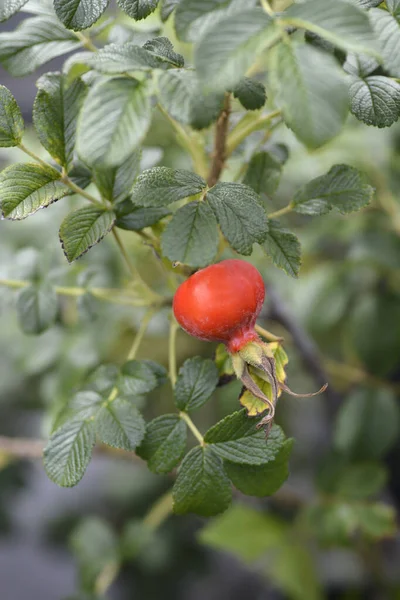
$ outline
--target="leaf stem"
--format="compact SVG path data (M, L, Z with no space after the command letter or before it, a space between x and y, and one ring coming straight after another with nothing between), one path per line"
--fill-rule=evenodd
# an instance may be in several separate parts
M172 492L169 490L159 498L153 505L149 511L146 515L143 520L143 524L153 530L157 529L165 520L172 512L173 505Z
M81 41L83 46L87 49L91 51L96 52L98 51L98 48L92 43L91 39L81 32L77 31L78 32L74 32L77 38Z
M262 115L257 119L253 119L249 120L247 113L231 132L228 137L226 151L226 156L229 157L236 148L252 133L262 128L276 118L281 116L281 109L277 109L266 115Z
M272 17L276 16L271 6L270 5L269 0L261 0L261 3L262 7L267 14Z
M179 326L174 317L171 315L171 320L169 336L169 376L172 388L174 389L176 384L177 378L176 350L176 337Z
M154 315L158 310L154 308L150 308L145 314L138 329L131 348L127 356L127 361L134 359L136 355L145 334L147 330L149 324Z
M180 410L179 414L180 418L185 421L185 422L189 428L192 432L195 438L199 441L200 445L204 446L205 444L204 439L202 435L190 417L186 412Z
M259 325L256 324L255 327L256 332L260 335L266 339L271 342L278 342L280 343L284 341L284 338L282 337L277 336L265 329Z
M229 117L231 108L230 97L230 93L226 92L223 107L215 127L215 135L214 148L211 167L207 182L208 186L211 187L215 185L218 181L224 168L227 156L226 144L229 125Z
M142 282L142 279L136 268L131 261L125 247L119 234L115 228L112 229L112 233L114 237L120 251L125 261L127 267L133 279L138 279Z
M271 213L268 216L269 219L275 219L280 217L286 214L291 212L293 209L292 205L290 204L285 207L281 209Z
M19 149L39 163L46 168L52 167L51 166L51 165L39 157L39 156L29 149L21 142L18 146Z

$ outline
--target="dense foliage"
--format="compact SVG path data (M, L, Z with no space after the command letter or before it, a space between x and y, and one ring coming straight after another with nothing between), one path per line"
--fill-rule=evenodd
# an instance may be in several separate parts
M396 442L399 429L396 375L400 370L399 205L392 192L399 180L399 139L395 124L400 114L400 2L396 0L309 0L304 2L249 0L120 0L116 11L106 1L5 0L0 7L0 22L22 11L25 19L11 32L0 33L0 62L13 77L26 76L54 58L67 55L60 70L40 75L33 110L34 137L26 126L12 91L0 85L0 145L9 164L0 174L0 200L3 219L18 222L49 206L36 233L17 223L4 225L5 268L1 282L6 303L10 287L20 329L35 338L20 353L21 369L27 376L40 375L47 412L44 466L49 479L62 486L74 486L82 479L95 451L110 451L118 458L134 452L155 474L170 474L172 486L142 522L128 523L120 540L105 522L87 520L75 534L73 544L82 566L82 591L102 594L117 574L121 561L139 555L166 514L223 515L207 523L199 535L202 543L230 551L251 564L273 554L263 570L292 599L322 597L306 539L328 546L374 548L396 532L394 507L378 497L387 484L388 472L383 461ZM276 423L267 437L257 426L266 407L248 390L240 392L224 345L206 348L181 336L171 313L172 296L180 283L197 269L230 257L251 257L273 288L290 300L292 312L308 327L331 359L321 362L315 381L321 386L325 368L334 379L331 393L314 401L298 400L297 412L321 420L319 405L329 403L332 420L322 435L321 460L314 484L319 492L308 498L294 492L287 514L263 513L245 503L231 504L233 494L284 499L293 442ZM285 383L288 358L281 340L259 326L257 331L268 343L276 362L278 381ZM285 317L279 299L270 315L278 325L278 334L291 338L307 362L307 350ZM168 348L143 350L147 328L165 337L169 319ZM349 393L338 409L336 379L350 383ZM263 392L271 398L271 383L259 378L252 372ZM226 408L202 412L217 400ZM127 338L133 325L137 332L130 348ZM124 555L127 536L135 548ZM4 346L15 333L6 329ZM99 556L96 545L108 549Z

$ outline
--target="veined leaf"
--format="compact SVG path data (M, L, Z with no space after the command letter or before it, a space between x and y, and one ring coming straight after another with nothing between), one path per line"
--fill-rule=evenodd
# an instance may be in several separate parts
M118 204L116 207L116 216L117 214L116 226L122 229L136 231L151 226L159 221L163 218L171 214L169 210L163 207L142 207L133 205L130 199Z
M131 199L134 204L142 206L153 206L155 207L164 206L181 199L196 195L206 189L206 183L203 178L190 171L165 167L154 167L154 168L143 171L138 178L132 192Z
M201 407L210 397L214 391L218 382L218 371L213 361L199 357L195 357L186 360L180 370L175 388L175 403L180 410L189 412Z
M390 126L398 120L400 113L400 84L388 77L378 76L371 76L364 79L358 78L353 78L350 88L351 111L359 120L369 125L373 125L381 128Z
M141 154L140 150L135 150L120 166L111 168L103 167L94 170L93 173L95 183L103 197L111 202L120 203L128 197L132 189L134 182L140 171L140 164ZM129 203L132 207L132 203L129 200Z
M299 139L310 148L317 148L328 141L339 133L347 116L349 102L347 85L341 70L333 57L316 49L310 45L297 43L282 43L270 50L271 64L270 81L275 91L277 104L282 107L285 121ZM320 77L315 77L316 72L321 73Z
M234 97L238 99L244 108L248 110L256 110L261 108L264 106L266 99L266 91L264 86L260 81L246 77L243 77L235 87L233 91Z
M202 33L222 12L220 9L225 7L229 4L229 0L179 0L175 15L175 29L178 38L187 42L194 41L200 37Z
M22 139L24 128L24 121L19 107L15 99L9 90L4 86L0 85L0 147L10 147L19 145Z
M0 22L5 21L15 14L26 4L28 0L3 0L0 9Z
M192 512L202 516L213 516L225 510L229 505L232 495L230 483L224 472L222 461L213 451L210 447L197 446L186 455L179 469L177 478L173 487L173 509L176 514L184 514Z
M400 23L387 11L375 8L369 12L371 23L378 41L381 54L383 58L385 66L393 77L400 77L400 62L398 59L400 52Z
M295 234L284 228L276 220L269 220L268 225L268 231L265 239L262 245L263 250L271 259L273 264L285 271L289 275L297 278L301 264L301 248L300 243Z
M161 8L160 13L161 19L164 23L166 21L175 9L178 4L179 4L180 0L161 0Z
M199 202L192 202L180 208L175 214L163 233L161 240L162 253L173 262L177 261L195 267L205 266L209 264L214 260L217 253L219 240L217 222L212 210L204 201Z
M75 142L77 118L86 94L86 87L82 80L77 78L68 86L64 76L60 73L47 73L39 78L36 84L39 90L36 97L33 109L33 120L36 131L42 144L54 159L68 170L72 164Z
M141 444L137 450L137 454L142 458L147 461L148 468L153 472L158 473L168 473L179 463L183 456L186 448L187 430L186 425L182 419L176 414L166 414L156 418L147 425L145 437Z
M127 15L136 20L140 20L145 18L154 11L157 7L159 0L116 0L119 6Z
M94 167L105 166L114 167L124 162L140 143L145 135L150 124L151 116L150 102L146 89L146 84L130 78L114 78L100 81L91 88L86 98L78 120L77 143L77 152L87 164Z
M79 258L85 253L94 245L100 242L112 228L115 221L115 214L111 211L90 206L74 211L66 216L61 225L59 234L64 253L67 259L70 263Z
M145 423L138 409L130 402L122 398L117 398L101 407L96 417L96 430L98 435L102 442L110 446L130 451L134 450L143 440L145 433Z
M17 312L20 325L25 334L40 334L54 324L57 316L58 308L58 303L57 296L52 286L45 283L38 285L32 285L21 290L18 296L17 305Z
M165 368L158 364L152 361L146 361L130 360L123 365L121 369L117 385L121 393L126 396L134 396L147 393L164 383L167 378Z
M269 152L262 151L253 155L251 159L244 179L244 183L252 188L257 194L261 195L263 194L268 196L274 194L274 193L278 187L282 170L282 163L280 162Z
M10 166L0 173L0 200L3 216L8 219L17 220L23 219L40 209L45 207L65 196L71 193L70 189L60 181L61 174L57 170L50 167L46 167L37 163L17 163Z
M79 31L87 28L93 25L101 16L107 7L109 0L54 0L54 8L57 15L67 29L71 29L75 31Z

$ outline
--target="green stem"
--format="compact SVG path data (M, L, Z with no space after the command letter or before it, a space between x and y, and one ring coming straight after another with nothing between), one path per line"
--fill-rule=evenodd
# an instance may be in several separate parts
M171 320L169 338L169 375L172 388L174 389L176 384L177 378L176 350L176 337L179 326L172 315Z
M40 157L30 150L21 142L18 146L21 151L22 151L46 168L49 168L51 165L42 159Z
M121 253L125 261L127 267L133 279L137 279L142 281L142 279L136 268L131 261L125 247L119 234L115 228L112 229L112 233L118 246Z
M260 326L256 324L255 326L255 330L256 332L267 340L271 342L281 342L285 339L277 336Z
M290 204L285 207L281 209L271 213L268 216L269 219L275 219L280 217L286 214L291 212L293 209L292 205Z
M85 48L91 51L96 52L98 51L98 49L92 42L90 38L85 35L81 32L74 32L77 37L82 43Z
M180 411L179 415L182 420L184 420L187 425L192 432L196 439L199 441L200 445L204 446L205 444L204 439L202 435L190 417L186 412L182 411Z
M184 127L171 117L161 104L157 104L157 107L169 122L175 131L179 142L190 154L193 162L194 167L197 173L206 179L208 171L208 163L206 155L202 146L191 136L189 134Z
M261 3L262 7L267 14L272 17L276 16L268 0L261 0Z
M154 315L157 311L157 309L151 308L145 314L138 329L132 346L127 356L127 361L134 359L136 355L145 334L147 330L149 324Z
M153 505L145 517L144 516L143 522L146 526L153 530L157 529L165 520L172 512L173 504L172 493L169 489L165 494L160 497Z
M245 116L236 126L232 131L228 137L226 149L226 155L230 156L235 149L252 133L260 129L264 128L264 126L268 124L274 119L281 116L281 109L277 109L266 115L263 115L256 119L249 120L247 113Z

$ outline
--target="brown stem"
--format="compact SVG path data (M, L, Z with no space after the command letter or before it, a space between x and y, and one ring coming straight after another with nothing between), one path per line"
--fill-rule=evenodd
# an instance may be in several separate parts
M223 108L216 125L215 134L214 149L210 171L207 182L209 187L213 186L218 182L225 164L227 156L226 149L226 143L229 124L230 106L230 94L226 92Z

